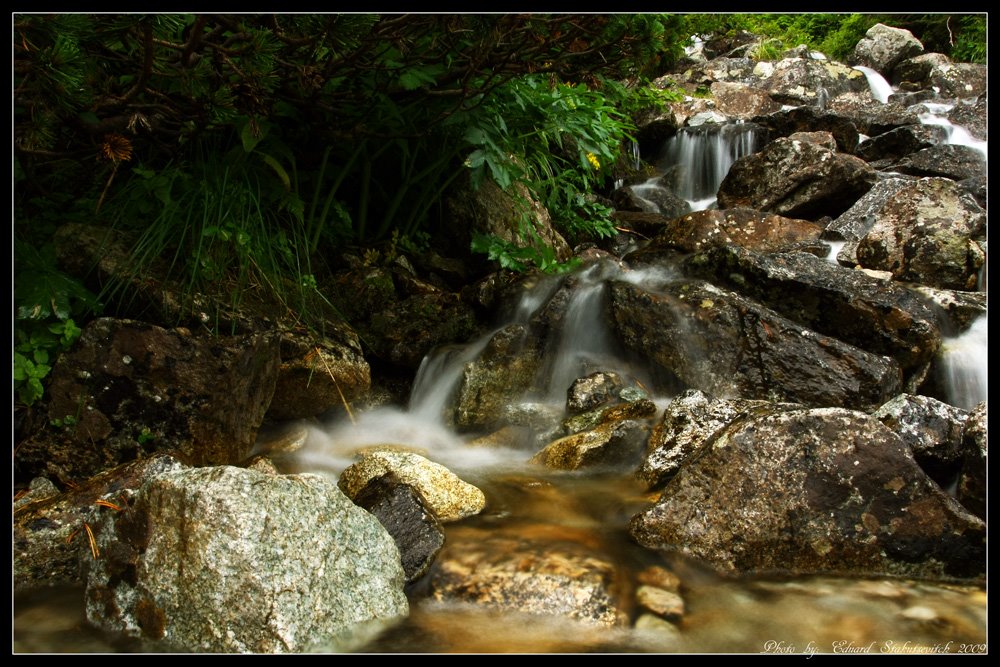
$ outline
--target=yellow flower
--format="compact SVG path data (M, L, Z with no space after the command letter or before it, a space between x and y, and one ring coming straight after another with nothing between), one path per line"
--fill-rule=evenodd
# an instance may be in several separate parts
M596 155L592 153L588 152L586 158L594 168L599 170L602 167Z

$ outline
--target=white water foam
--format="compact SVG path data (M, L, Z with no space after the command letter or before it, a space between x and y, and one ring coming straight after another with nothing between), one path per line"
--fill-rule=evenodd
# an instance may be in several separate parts
M867 79L873 98L882 103L887 103L889 97L894 91L892 87L884 77L878 72L868 67L859 65L852 68L863 73Z
M940 355L942 377L949 404L968 410L987 399L988 391L988 319L985 313L974 321L968 330L956 337L945 339L942 344Z

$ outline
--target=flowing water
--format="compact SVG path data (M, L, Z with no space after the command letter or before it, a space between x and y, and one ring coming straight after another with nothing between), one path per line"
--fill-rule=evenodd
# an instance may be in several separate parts
M852 68L863 73L868 81L872 97L883 104L887 103L889 96L895 92L892 87L880 73L868 67L859 65Z

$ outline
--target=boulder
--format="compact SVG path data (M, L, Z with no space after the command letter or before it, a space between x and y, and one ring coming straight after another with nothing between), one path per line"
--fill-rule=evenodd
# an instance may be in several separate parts
M988 141L988 110L987 95L980 95L972 104L960 100L948 113L948 120L955 125L963 127L977 140Z
M756 116L777 112L781 109L781 104L773 99L766 91L738 83L718 81L711 84L710 88L717 110L729 118L748 120Z
M61 355L53 369L48 390L48 421L63 424L43 431L21 444L14 458L19 474L29 477L40 475L68 481L83 479L124 462L168 450L192 465L234 464L242 461L250 452L274 392L280 361L278 335L270 333L239 336L195 335L183 328L169 330L138 321L98 318L87 325L73 349Z
M910 449L916 461L926 473L943 487L951 483L960 465L963 452L963 433L968 416L966 411L930 397L918 395L901 394L878 408L872 415L900 437Z
M958 483L957 494L958 500L973 513L985 521L987 506L987 461L988 439L988 415L987 402L983 401L972 410L966 422L963 434L963 461Z
M895 170L902 173L918 176L938 176L958 181L984 176L987 172L987 160L981 152L968 146L958 145L941 145L925 148L909 155L896 163Z
M976 578L985 575L985 525L948 496L919 469L906 445L880 422L862 413L836 408L785 411L734 422L721 430L669 482L655 506L633 517L628 529L639 543L650 548L676 550L708 562L723 571L738 573L775 572L859 574L936 578Z
M221 466L170 471L159 475L139 489L128 511L117 513L96 534L102 557L91 562L86 595L88 619L102 629L144 639L150 646L169 651L272 653L349 649L359 640L408 613L403 572L394 542L374 517L349 501L334 485L318 475L270 475L250 470Z
M837 145L837 150L844 153L853 154L858 146L859 138L859 129L851 117L838 113L823 111L811 106L803 106L751 118L752 122L767 129L771 138L787 137L795 132L805 132L826 131L832 133ZM914 113L912 122L918 122ZM834 99L841 99L843 95Z
M906 184L901 190L888 196L883 204L874 211L874 225L857 243L856 258L862 267L891 271L895 279L915 282L946 289L968 290L976 288L979 271L985 259L976 241L983 238L986 228L986 213L952 181L940 178L924 178Z
M824 108L828 99L847 92L858 92L868 89L868 83L864 75L860 72L835 61L788 58L775 63L773 71L762 83L763 88L769 92L772 99L782 104L814 106Z
M752 300L702 281L688 280L671 283L655 293L618 280L611 284L611 309L619 338L628 349L679 379L685 385L725 398L748 398L797 402L807 405L865 407L879 405L900 391L902 373L893 360L866 352L800 326Z
M895 66L903 60L917 56L924 52L923 44L908 30L892 27L877 23L867 31L865 37L858 42L849 60L851 65L862 65L872 68L887 77L891 75Z
M578 414L618 400L618 393L623 387L623 381L620 375L612 371L606 372L597 372L575 380L567 392L567 402L566 406L568 414Z
M612 200L617 211L636 212L641 212L661 215L668 218L672 218L687 213L691 208L689 203L676 195L668 189L669 185L661 183L662 179L655 181L625 186L616 190L612 194Z
M892 79L903 90L932 90L943 98L950 99L975 98L986 93L988 80L986 64L954 63L946 56L936 53L926 53L900 62L893 70Z
M876 182L876 172L859 158L834 152L815 144L779 138L757 153L741 158L734 163L718 191L719 208L747 207L775 213L788 217L817 219L825 215L836 216L842 213L869 190Z
M688 273L740 291L743 296L763 303L804 327L837 338L869 352L892 357L908 376L921 374L934 358L941 344L941 336L935 310L927 300L908 289L829 262L807 253L763 254L732 246L715 248L689 257L684 266Z
M841 250L839 256L852 265L858 263L856 255L857 242L873 228L880 212L894 196L910 188L912 179L893 177L879 180L870 190L850 207L827 225L824 231L824 238L846 241L845 245Z
M946 137L946 133L943 127L930 125L904 125L890 130L861 142L858 146L856 155L869 162L886 159L898 159L919 151L942 143Z
M531 462L558 469L575 470L582 468L617 468L633 466L637 464L648 437L648 429L644 419L655 414L655 404L645 399L611 407L593 413L593 418L585 425L576 426L571 423L590 416L586 414L566 420L566 429L570 434L549 444L532 458Z

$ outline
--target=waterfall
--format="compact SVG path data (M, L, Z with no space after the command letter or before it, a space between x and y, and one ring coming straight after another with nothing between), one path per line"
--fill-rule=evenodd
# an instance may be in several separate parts
M826 240L825 243L830 247L830 251L826 258L829 262L840 265L837 256L846 244L846 241L836 241Z
M760 138L757 126L751 123L736 122L732 123L699 126L695 128L683 128L666 142L657 165L658 171L666 174L664 178L672 192L689 203L694 211L714 207L719 187L735 161L756 151L759 147Z
M943 340L940 357L941 378L949 403L963 409L970 410L988 397L988 316L984 314L975 320L968 330L956 337Z
M852 68L865 74L865 76L869 84L872 96L881 103L887 103L890 95L894 92L892 87L880 73L868 67L859 65Z
M976 139L962 126L954 124L944 115L953 108L954 104L936 103L922 103L927 111L918 115L920 122L926 125L934 125L944 127L946 132L946 143L953 145L960 145L969 147L981 153L984 159L988 159L988 142Z

